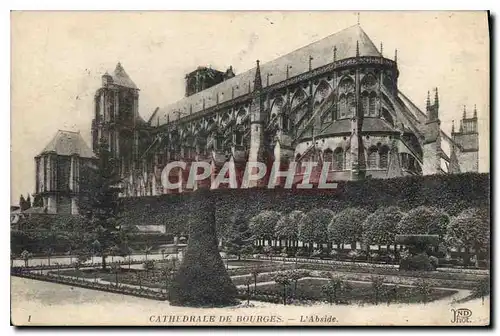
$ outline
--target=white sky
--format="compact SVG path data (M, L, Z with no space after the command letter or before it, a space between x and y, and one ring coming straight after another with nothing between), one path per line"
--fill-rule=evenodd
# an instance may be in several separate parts
M18 12L12 14L11 149L11 203L17 204L19 195L34 192L35 176L34 158L52 138L58 129L79 130L90 146L90 124L93 117L93 96L100 83L100 76L107 70L113 70L119 60L140 90L139 111L146 120L157 106L163 106L182 98L184 94L184 75L201 64L224 70L231 64L237 74L253 67L256 59L266 62L356 23L357 17L355 12L90 12ZM473 104L477 104L480 130L480 172L489 171L489 41L486 12L361 12L361 26L377 46L384 43L384 54L393 59L394 49L398 48L398 62L400 71L399 88L423 110L427 91L437 86L440 93L440 117L443 129L450 134L452 118L457 126L465 103L471 115Z

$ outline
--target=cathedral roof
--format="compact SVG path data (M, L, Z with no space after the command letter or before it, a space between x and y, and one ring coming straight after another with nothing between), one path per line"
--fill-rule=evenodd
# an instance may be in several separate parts
M286 68L290 65L289 74L290 78L309 71L309 57L313 57L311 64L313 69L333 62L334 50L336 46L336 59L340 60L356 56L357 43L359 48L359 56L382 56L377 48L360 26L355 25L303 47L269 62L260 65L261 72L264 77L269 73L273 74L269 78L270 84L278 83L286 79ZM193 114L203 110L203 101L205 101L205 109L228 100L232 99L234 87L234 98L244 95L252 91L256 68L253 68L210 88L184 98L177 102L167 106L159 108L155 113L154 119L161 125L167 123L167 117L177 110L188 115L191 106ZM177 118L170 115L170 121Z
M94 156L93 152L85 142L79 132L76 132L59 130L51 141L47 145L40 154L51 153L49 152L55 153L58 155L66 156L77 155L84 158L93 158Z
M138 88L125 71L121 63L118 63L114 71L111 76L113 80L113 83L119 86L135 89L139 89Z

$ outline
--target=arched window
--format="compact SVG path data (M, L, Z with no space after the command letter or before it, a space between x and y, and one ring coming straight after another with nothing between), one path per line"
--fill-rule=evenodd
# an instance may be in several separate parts
M345 118L347 113L347 99L345 95L341 95L340 97L339 104L340 115L340 119Z
M371 116L375 116L377 115L376 106L376 102L377 96L375 92L371 92L369 96L369 115Z
M377 148L373 146L374 147L370 147L368 151L367 164L368 168L377 168L377 160L378 152Z
M401 165L403 169L408 170L409 168L409 154L407 153L401 153Z
M333 158L333 152L332 150L328 148L323 153L323 162L326 163L330 163L330 169L332 168Z
M339 148L336 148L333 154L333 169L336 170L343 170L344 168L344 153L342 148L338 147Z
M389 151L387 146L383 146L380 148L379 155L380 156L379 163L379 167L385 169L383 168L387 168L388 164L388 151Z
M351 93L347 95L347 106L348 108L347 113L347 117L352 117L355 115L356 111L356 106L354 94Z
M367 91L364 91L362 94L362 111L364 116L369 116L369 96Z
M234 134L235 136L235 145L240 146L242 146L243 142L243 137L241 132L237 130L237 132L236 130Z
M336 101L335 100L331 108L332 120L333 121L337 120L338 118L338 105Z

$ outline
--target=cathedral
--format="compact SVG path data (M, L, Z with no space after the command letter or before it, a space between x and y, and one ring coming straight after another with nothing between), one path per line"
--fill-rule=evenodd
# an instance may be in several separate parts
M169 181L179 181L180 188L173 190L164 190L162 182L162 171L168 162L185 161L188 167L195 161L209 162L214 176L227 161L236 167L244 167L247 162L263 162L276 165L286 170L292 162L297 163L297 176L303 174L301 163L311 161L330 164L328 180L334 181L478 171L478 143L477 112L474 107L473 116L464 111L457 131L453 125L451 136L440 129L439 91L436 87L427 94L425 111L420 110L398 87L399 73L396 50L394 57L388 58L383 54L382 45L378 49L358 24L266 63L257 62L254 68L237 75L230 65L225 72L200 66L186 76L185 97L174 103L156 108L147 122L139 115L139 89L119 62L114 71L102 75L102 84L95 94L95 107L92 125L92 147L95 152L100 141L106 141L113 156L120 161L120 169L124 182L124 196L142 196L191 191L186 185L188 170L170 170Z

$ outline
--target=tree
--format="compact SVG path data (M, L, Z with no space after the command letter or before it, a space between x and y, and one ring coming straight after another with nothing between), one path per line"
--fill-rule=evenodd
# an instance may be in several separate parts
M113 274L115 274L115 286L118 287L118 283L119 283L118 279L118 275L121 269L119 264L117 263L111 263L110 267Z
M465 247L466 253L471 249L474 249L475 265L477 268L479 260L478 252L486 252L489 250L490 242L490 219L488 209L472 208L463 211L457 216L452 218L448 226L445 241L449 247Z
M146 271L146 277L148 277L149 272L155 269L155 264L154 260L147 260L143 263L143 267Z
M28 194L25 205L26 205L27 210L28 209L32 207L31 200L31 198L29 194Z
M23 250L20 256L22 256L20 257L24 260L25 264L25 267L28 267L29 258L30 260L32 257L32 253L28 252L30 251L24 250Z
M377 305L378 305L382 291L383 291L385 278L381 276L378 276L372 275L370 281L371 279L371 288L373 292L373 302Z
M290 276L288 272L278 272L274 274L272 279L278 284L282 286L283 286L283 304L286 305L287 303L287 289L290 285L291 281Z
M105 140L101 139L98 149L96 164L90 164L82 167L80 183L80 190L78 202L80 213L86 220L89 228L95 239L99 241L101 245L102 268L106 269L106 254L111 246L120 245L120 236L121 226L119 217L123 210L122 200L119 196L121 189L120 184L122 180L119 175L118 162L112 157Z
M395 236L397 233L397 227L404 214L398 207L391 206L387 207L381 207L367 217L363 223L363 231L362 239L365 244L388 245L394 244Z
M356 242L361 241L363 232L363 223L369 214L367 210L360 208L347 208L339 213L333 218L328 227L328 236L330 241L339 244L351 243L351 249L356 249Z
M93 259L94 255L99 255L100 252L101 254L101 250L102 248L100 243L96 238L91 244L91 248L92 254L91 252L92 264L94 261Z
M51 258L52 254L53 256L54 250L51 246L49 246L45 248L45 253L47 257L48 261L48 266L50 266Z
M482 305L484 305L484 297L490 294L490 278L488 277L483 279L476 283L472 291L474 297L481 297L482 301Z
M276 224L281 217L281 213L275 211L265 210L250 219L249 227L251 231L256 239L268 240L270 246L272 243L272 238L276 236L274 231Z
M261 267L258 266L251 269L251 275L253 276L254 284L254 290L256 293L257 289L257 279L258 277L263 271Z
M169 288L170 304L180 306L224 306L236 304L237 290L226 270L219 251L216 233L215 212L215 200L211 191L200 188L189 196L193 198L190 210L194 219L190 221L189 232L189 242L181 264L173 279Z
M19 204L20 210L23 211L27 210L29 208L27 203L23 195L20 196Z
M411 210L404 215L398 225L397 229L398 233L405 234L423 234L438 235L441 237L445 236L447 226L450 220L448 215L444 211L434 207L420 206Z
M367 245L367 251L369 252L370 245L394 245L394 249L396 249L395 238L398 225L404 215L404 214L398 207L390 206L388 207L381 207L367 217L363 223L363 230L362 239L363 243Z
M148 255L152 252L153 248L152 246L146 245L143 250L143 251L145 255L145 259L147 262L148 258Z
M342 278L338 276L332 277L328 275L329 279L328 283L322 286L321 290L327 297L330 304L335 303L336 305L339 301L339 297L344 293L345 294L350 291L350 286L347 281Z
M302 211L295 210L281 217L277 222L275 228L275 232L277 237L281 239L285 239L287 243L286 242L286 246L289 247L288 242L296 242L298 238L299 226L303 219L305 215Z
M307 277L310 275L309 271L295 269L295 270L290 271L289 274L290 280L293 281L294 285L294 289L293 296L296 297L297 293L297 289L298 281L303 278Z
M252 250L252 246L254 239L253 235L249 227L248 222L244 215L243 211L238 211L232 217L230 230L226 244L227 244L227 252L237 256L239 261L242 254L248 254Z
M41 195L35 195L33 199L32 207L43 207L43 199Z
M323 243L328 242L327 233L328 226L334 216L334 212L328 209L313 209L303 216L299 224L298 231L298 238L303 242L309 243L309 250L312 251L314 243Z
M165 282L165 292L168 293L169 284L171 280L172 276L172 274L175 270L175 268L173 265L173 264L168 263L164 263L160 271L161 275L163 278Z

